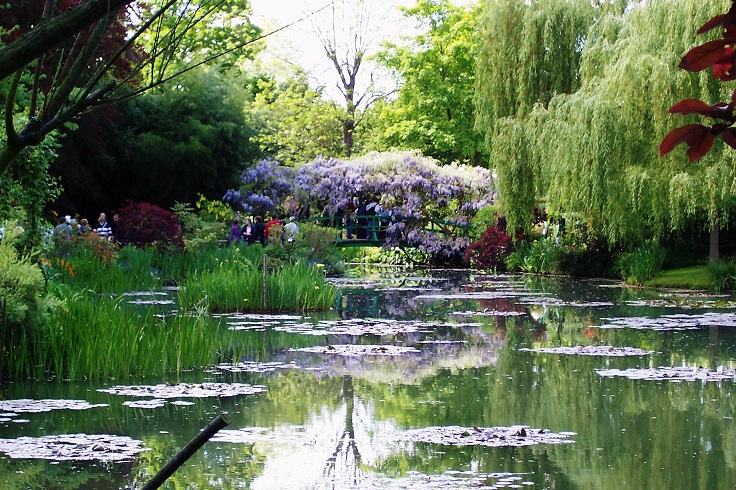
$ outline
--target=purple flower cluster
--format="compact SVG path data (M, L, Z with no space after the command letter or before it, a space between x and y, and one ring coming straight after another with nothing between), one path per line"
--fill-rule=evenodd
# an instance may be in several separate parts
M293 169L282 166L274 160L268 159L258 162L256 165L245 170L240 177L242 184L239 190L230 189L224 195L222 200L236 206L240 206L246 213L259 213L264 214L277 208L292 192L294 180Z
M387 231L387 235L405 238L423 250L433 253L451 254L462 251L468 244L467 238L448 238L443 235L422 230L428 219L442 220L459 225L465 225L471 221L477 210L491 202L492 180L489 172L483 168L454 164L441 166L436 160L413 153L385 153L371 153L349 161L320 158L302 166L295 172L290 168L281 166L273 160L264 160L243 172L241 179L243 184L239 190L229 190L222 200L240 205L247 211L270 210L283 204L288 195L308 196L312 209L335 214L346 201L356 199L366 205L375 200L386 215L395 217L398 221Z

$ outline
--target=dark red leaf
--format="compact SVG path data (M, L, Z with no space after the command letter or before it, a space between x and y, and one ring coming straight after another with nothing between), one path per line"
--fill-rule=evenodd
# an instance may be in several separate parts
M712 18L704 24L698 29L697 34L701 34L709 31L714 28L719 26L723 26L730 21L730 12L728 13L716 16Z
M702 133L699 138L688 142L688 148L687 153L691 163L708 153L712 147L715 140L714 136L709 130Z
M698 114L719 119L730 120L732 116L731 110L727 104L723 103L718 103L712 106L710 106L700 100L694 99L685 99L672 106L669 111L672 114L681 114L685 115L690 114Z
M719 62L729 54L726 48L728 42L724 39L717 39L692 48L682 59L678 67L685 70L693 72L700 71L713 65Z
M688 147L688 153L690 156L690 148L700 141L706 133L712 136L710 132L710 128L699 124L689 124L673 130L665 136L660 145L660 156L663 156L672 151L675 147L681 143L687 143Z
M721 133L721 136L724 142L732 148L736 149L736 129L732 128L728 128Z

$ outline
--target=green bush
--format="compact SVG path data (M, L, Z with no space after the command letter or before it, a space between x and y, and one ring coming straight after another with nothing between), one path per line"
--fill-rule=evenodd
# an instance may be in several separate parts
M559 272L559 262L564 252L563 248L552 239L544 238L532 241L524 241L517 244L514 250L510 253L506 259L506 265L509 270L520 270L524 272L538 274L553 274Z
M34 353L32 349L34 331L48 324L50 311L59 304L45 291L45 280L41 268L26 256L20 256L15 246L21 235L13 223L7 223L4 236L0 243L0 333L0 375L7 374L14 376L24 375L28 373L33 363Z
M721 261L711 262L707 265L707 270L711 289L716 291L731 290L736 286L736 263L732 260L719 260Z
M496 227L500 215L498 206L494 205L490 205L478 210L472 221L470 231L470 237L471 241L476 241L480 239L489 227Z
M666 251L657 243L652 241L645 244L630 252L621 254L615 264L616 268L619 272L621 278L625 280L627 283L641 285L645 281L657 275L662 270L662 266L666 257Z
M234 263L226 261L213 271L206 271L187 277L179 291L179 305L185 309L206 309L213 312L250 311L320 310L329 308L334 304L336 293L335 288L326 283L322 267L306 265L302 263L286 265L269 271L267 275L267 305L263 305L263 271L256 266L243 263Z

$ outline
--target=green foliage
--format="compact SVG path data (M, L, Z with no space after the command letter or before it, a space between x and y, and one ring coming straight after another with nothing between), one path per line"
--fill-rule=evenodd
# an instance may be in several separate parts
M50 175L49 170L52 163L56 157L56 152L60 146L56 137L56 133L52 133L42 144L25 150L16 163L0 175L0 222L7 219L22 218L25 232L19 239L19 247L28 252L38 248L42 245L45 207L59 195L61 191L58 181ZM4 113L0 109L0 116Z
M194 207L186 203L177 203L172 207L172 211L177 217L182 229L185 252L195 254L207 248L217 246L219 241L227 235L227 224L232 218L233 213L229 206L220 201L207 200L201 193Z
M553 274L559 272L559 262L564 250L554 239L543 238L536 240L519 242L506 259L506 266L511 270L520 270L524 272L538 274Z
M485 38L478 63L476 99L479 113L477 126L485 132L493 163L498 169L500 203L511 227L532 225L532 207L543 199L550 217L573 215L602 235L610 246L632 246L682 228L696 219L703 228L710 228L713 219L724 221L736 204L731 184L736 174L736 157L719 146L694 166L682 155L659 159L657 148L672 119L667 111L676 100L687 98L721 98L724 89L706 73L680 73L676 67L683 52L689 50L698 26L723 9L717 2L658 0L633 4L628 8L621 2L539 0L531 2L487 1L483 26Z
M622 279L629 283L641 285L646 280L656 276L661 271L666 255L666 251L657 242L651 241L639 247L631 252L621 254L616 263L616 267L619 272Z
M326 284L320 267L301 264L286 265L267 274L267 305L263 305L263 271L249 261L227 261L220 263L216 270L194 274L186 279L179 290L179 302L182 308L189 309L204 307L213 312L232 311L297 311L327 309L334 304L336 293L334 287Z
M323 99L321 90L310 88L306 72L298 71L288 77L287 81L281 82L265 77L255 80L252 100L247 103L246 116L247 124L258 130L255 139L263 152L285 165L294 166L310 161L320 155L327 155L338 157L344 154L344 146L342 142L342 127L339 120L339 113L334 104Z
M736 263L732 260L720 260L707 263L707 270L710 284L710 288L716 291L733 290L736 286Z
M379 264L414 267L417 266L426 266L431 263L431 254L422 251L417 248L411 247L395 247L383 248L375 247L366 250L362 256L356 258L358 262L365 264Z
M34 336L36 331L48 325L49 312L57 303L45 292L45 280L40 268L29 257L20 256L15 246L21 235L13 222L7 224L4 236L0 243L0 329L2 333L0 344L0 375L8 374L12 376L27 375L32 366L35 353L31 340Z
M126 297L122 296L115 298L61 286L56 292L63 302L63 307L57 308L50 323L38 329L34 341L33 363L27 375L39 379L54 376L59 380L102 379L127 379L144 376L161 376L216 364L218 350L223 347L218 345L219 323L201 315L183 314L161 318L152 309L145 314L125 306Z
M496 225L500 214L499 211L499 207L495 205L490 205L479 209L471 221L470 236L471 240L478 240L485 233L488 228Z
M338 274L344 271L342 260L337 248L337 238L339 234L338 230L312 223L299 223L299 230L295 242L279 244L278 246L285 254L286 259L291 263L303 263L309 265L320 265L328 275ZM271 246L265 252L270 255Z
M378 55L379 61L395 72L401 83L396 100L380 107L380 114L373 130L376 149L418 149L424 154L446 163L457 161L461 163L479 164L488 158L482 138L473 128L475 110L473 105L477 33L480 5L470 7L456 6L447 0L421 0L414 7L403 9L405 16L414 21L422 33L410 38L406 36L404 44L385 44L383 52Z

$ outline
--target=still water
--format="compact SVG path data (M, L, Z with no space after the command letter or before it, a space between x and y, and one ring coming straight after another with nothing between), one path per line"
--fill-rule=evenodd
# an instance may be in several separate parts
M357 272L353 278L334 281L341 291L334 311L318 314L221 316L243 361L167 379L136 379L137 392L118 393L118 382L32 382L4 384L0 390L0 402L27 400L22 409L0 408L0 443L28 438L42 444L24 457L10 458L0 452L0 487L10 489L112 489L141 487L200 430L221 413L231 422L170 478L163 488L212 489L514 488L551 489L736 489L736 397L732 396L736 353L736 306L729 297L629 289L615 282L485 275L459 271L419 272L383 270ZM144 450L119 461L33 459L45 451L43 435L124 435ZM167 398L164 390L182 383L188 387L227 386L251 390L200 397L179 393ZM476 439L494 428L511 430L504 436ZM560 439L536 441L532 436L534 430ZM31 401L44 401L38 411L28 411ZM83 446L89 442L66 442L66 446ZM64 400L67 405L54 406L49 400ZM156 384L162 392L144 392ZM62 450L49 443L51 453ZM89 451L104 450L93 443Z

